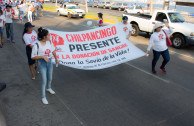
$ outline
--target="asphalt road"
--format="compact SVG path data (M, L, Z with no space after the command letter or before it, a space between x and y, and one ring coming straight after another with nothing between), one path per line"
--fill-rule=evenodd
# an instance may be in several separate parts
M23 24L19 24L16 20L14 27L14 29L16 44L14 45L8 42L6 42L4 46L0 51L0 82L7 82L7 89L0 93L0 107L1 105L6 118L8 126L193 126L194 124L193 117L194 119L194 66L194 47L190 47L180 50L170 48L171 60L166 69L168 73L165 75L159 72L157 76L150 74L151 66L152 54L148 57L143 57L117 66L106 69L93 71L87 71L70 68L61 65L57 68L54 68L53 81L52 85L54 90L56 91L56 95L52 95L46 94L50 105L43 105L41 102L40 81L40 75L36 75L36 81L31 80L30 72L27 64L27 60L25 52L25 46L22 41ZM45 12L43 17L32 23L36 25L36 28L42 26L50 29L62 31L81 31L91 28L86 25L87 19L76 19L78 18L69 19L66 17L58 17L54 12ZM147 50L148 40L143 34L137 37L132 37L131 40L136 46L143 50ZM161 63L161 59L158 64L158 67Z

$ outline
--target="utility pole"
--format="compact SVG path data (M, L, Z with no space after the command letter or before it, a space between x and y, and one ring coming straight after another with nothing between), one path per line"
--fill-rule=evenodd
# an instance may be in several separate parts
M152 16L153 12L153 8L154 0L150 0L150 13Z
M57 6L57 0L56 1L56 8Z
M87 0L85 0L86 12L87 13L88 13L88 9Z

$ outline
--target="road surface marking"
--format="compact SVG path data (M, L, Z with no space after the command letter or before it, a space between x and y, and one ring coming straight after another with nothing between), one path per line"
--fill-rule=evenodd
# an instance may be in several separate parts
M166 83L170 83L170 81L164 79L153 74L144 70L133 65L129 63L124 63L127 64L127 65L132 67L136 69L137 69L142 72L154 77L160 80L165 82Z
M180 53L170 50L169 51L171 52L179 55L193 59L194 59L194 57L190 56Z

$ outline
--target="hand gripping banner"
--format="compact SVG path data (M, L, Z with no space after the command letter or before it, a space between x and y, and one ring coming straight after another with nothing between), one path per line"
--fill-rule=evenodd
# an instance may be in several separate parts
M122 27L120 27L119 22L115 24L95 29L77 32L64 32L49 30L51 40L55 47L56 47L57 57L60 62L60 64L70 67L78 69L89 70L95 70L107 68L135 59L145 55L146 54L135 46L129 41L126 38L125 32L124 32Z

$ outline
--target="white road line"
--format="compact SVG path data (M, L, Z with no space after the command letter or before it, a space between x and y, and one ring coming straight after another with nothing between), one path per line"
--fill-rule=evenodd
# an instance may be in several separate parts
M129 63L124 63L127 64L127 65L132 67L136 69L137 69L142 72L154 77L166 83L170 83L170 81L166 80L155 75L142 69L135 66Z
M194 57L190 56L180 53L170 50L169 51L171 52L179 55L193 59L194 59Z

